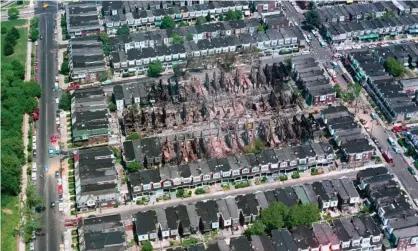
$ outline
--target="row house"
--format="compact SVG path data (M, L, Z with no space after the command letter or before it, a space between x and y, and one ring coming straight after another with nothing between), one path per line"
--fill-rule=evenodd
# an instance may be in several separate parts
M336 94L331 85L331 81L325 74L325 73L321 67L319 67L319 63L315 61L315 59L308 55L304 55L292 59L292 76L302 91L302 95L303 95L308 105L314 105L312 106L322 105L326 105L334 103L336 96Z
M66 17L67 33L71 38L88 36L95 35L99 35L100 32L105 31L101 20L99 20L98 13L97 5L93 3L86 3L69 3L66 7Z
M359 41L375 40L387 36L395 36L399 34L414 34L418 32L417 28L418 18L412 15L401 16L367 20L363 20L356 22L327 23L322 24L321 32L328 41L335 44L343 43L346 41Z
M75 188L77 208L78 210L83 211L105 207L113 207L121 202L120 187L115 166L115 159L110 148L106 146L107 147L98 147L87 149L83 149L79 150L74 153L74 166Z
M207 233L214 230L232 228L237 230L239 226L250 225L256 220L259 219L261 210L268 207L272 202L281 202L290 207L295 206L303 200L296 193L295 187L285 187L273 190L263 191L243 195L233 196L216 200L204 200L193 204L179 205L173 207L161 208L136 213L133 217L134 223L136 226L136 234L139 241L150 240L178 238L182 238L199 232L203 233ZM345 239L356 248L357 239L363 247L366 247L366 243L376 245L380 244L380 232L373 220L369 215L358 216L334 221L331 225L325 222L314 223L312 231L307 228L292 228L291 233L295 240L300 240L303 232L306 239L302 242L297 244L302 251L308 248L320 248L325 249L338 250L341 246L345 247ZM276 240L281 239L289 235L277 230L272 230L272 238ZM320 184L320 182L315 182L320 186L326 186L326 184ZM276 245L282 246L284 243L280 244L272 242ZM352 229L357 230L351 234ZM313 245L316 240L317 245Z
M189 188L204 185L209 185L220 182L251 179L252 178L281 173L283 174L290 173L294 171L303 171L312 167L327 166L333 162L334 158L334 153L331 146L325 143L312 143L311 145L297 146L292 148L272 149L267 149L257 154L251 154L233 156L217 159L202 160L198 162L171 166L165 166L158 169L151 169L129 174L128 178L130 186L130 190L133 200L139 199L143 193L147 194L155 192L160 189L170 189L182 187ZM131 153L132 156L126 156L128 161L133 161L136 155ZM155 154L158 155L158 151L155 148ZM137 157L142 160L138 153Z
M329 6L318 8L318 13L322 22L324 23L331 22L352 22L362 20L366 20L374 18L381 18L387 16L397 16L400 12L400 8L391 2L374 2L372 3L360 3L347 5L345 4L341 5Z
M159 27L164 17L169 16L178 22L183 21L187 21L187 22L195 20L199 17L205 17L208 15L215 17L224 14L229 11L242 11L245 16L249 16L249 3L244 1L216 1L194 5L190 5L165 9L139 10L133 10L131 13L121 8L112 10L106 13L105 20L108 35L115 35L119 27L126 24L131 28L140 28L144 27L151 28Z

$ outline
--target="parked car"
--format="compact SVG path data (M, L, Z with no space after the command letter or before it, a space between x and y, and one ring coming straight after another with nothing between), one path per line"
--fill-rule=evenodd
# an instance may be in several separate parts
M63 212L64 211L64 207L63 202L59 202L58 208L59 212Z
M364 125L368 122L367 121L361 118L360 121L361 124Z
M411 167L408 167L408 170L411 174L416 175L416 174L415 170Z
M393 151L397 153L398 154L400 154L400 151L398 147L394 145L392 147Z
M30 251L34 251L35 250L35 246L34 242L30 242Z
M377 119L377 115L375 113L371 113L371 116L373 120L376 120Z
M58 171L56 171L55 174L55 178L57 178L57 180L60 176Z

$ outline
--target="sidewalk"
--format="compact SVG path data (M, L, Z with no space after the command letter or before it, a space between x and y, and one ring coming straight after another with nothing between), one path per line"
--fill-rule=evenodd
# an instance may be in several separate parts
M286 181L276 181L269 183L264 183L256 186L252 186L244 188L239 189L235 189L199 195L194 195L188 198L177 198L172 200L166 201L155 202L154 204L144 205L140 205L132 204L124 206L125 205L120 206L117 208L103 208L101 211L102 214L109 214L120 213L126 211L137 209L144 209L150 207L161 206L165 206L165 204L183 204L195 200L198 198L203 201L204 200L211 199L213 196L222 194L225 197L232 196L236 193L242 194L253 193L257 191L263 191L276 188L279 185L292 186L298 184L306 183L310 183L311 181L316 180L320 177L324 179L329 176L335 176L339 174L340 178L347 174L360 171L369 168L373 168L385 166L384 164L375 164L377 165L372 165L360 167L352 169L346 169L335 171L313 176L311 175L299 178L300 179L293 179ZM78 213L78 217L80 216L87 217L90 215L97 215L96 211L83 214L84 213ZM72 218L76 218L73 215Z
M31 56L32 50L32 43L33 42L29 41L27 43L27 49L26 64L25 81L30 81L31 77L31 72L32 60ZM30 29L28 25L28 34L30 33ZM30 24L31 19L29 19L28 21Z
M23 208L26 201L26 189L28 180L27 179L27 166L26 164L22 166L21 189L20 198L20 209L22 209ZM26 160L28 154L26 150L27 149L28 141L29 120L29 116L25 113L23 120L22 131L23 129L23 142L24 148L25 158ZM24 240L21 238L19 238L19 251L26 251L26 246ZM22 221L25 219L21 219Z

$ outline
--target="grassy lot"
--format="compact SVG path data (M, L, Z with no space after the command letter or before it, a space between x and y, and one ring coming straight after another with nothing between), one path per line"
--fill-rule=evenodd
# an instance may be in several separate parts
M1 234L2 250L17 250L17 236L15 236L14 228L16 228L20 218L19 213L19 196L13 197L4 196L2 198L1 209L2 207L1 214L1 227L2 231Z
M15 47L14 48L14 54L11 55L6 57L3 52L4 48L3 46L1 49L1 59L2 63L7 63L12 61L13 60L17 60L24 66L25 66L27 50L28 30L29 29L25 27L23 28L19 28L20 38ZM10 21L5 21L1 23L1 26L5 26L9 29L14 26L22 26L27 24L27 20L14 20ZM4 47L4 36L3 35L1 39L1 43Z

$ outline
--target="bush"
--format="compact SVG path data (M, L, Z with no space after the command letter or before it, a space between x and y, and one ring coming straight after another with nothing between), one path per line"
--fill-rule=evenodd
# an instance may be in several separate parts
M284 175L283 175L279 177L279 180L282 181L287 181L288 180L288 176Z
M13 44L9 43L5 43L4 48L4 56L9 56L13 54L14 52Z
M27 157L27 162L30 163L32 162L32 155L29 153Z
M6 26L2 26L1 29L1 34L6 34L7 32L7 27Z
M141 138L139 134L140 133L135 132L133 132L127 136L126 139L127 140L136 140Z
M60 73L64 75L68 75L70 70L69 67L69 62L66 60L65 59L62 63L60 71Z
M236 182L234 185L234 186L236 189L243 188L251 186L250 185L248 181L244 181L242 182Z
M196 196L197 195L204 194L206 193L204 189L202 188L197 188L195 191Z
M194 245L198 243L200 241L196 238L188 238L190 239L185 239L181 241L181 246L185 247L183 248L187 248L191 245Z
M299 172L293 172L291 176L293 178L291 179L296 179L300 178L300 176Z

